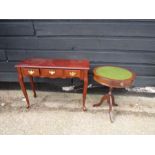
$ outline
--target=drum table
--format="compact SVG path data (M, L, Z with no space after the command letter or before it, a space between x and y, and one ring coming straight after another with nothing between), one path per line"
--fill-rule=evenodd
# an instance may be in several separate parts
M78 78L84 81L83 94L83 109L85 112L86 108L85 103L87 91L88 81L88 80L89 60L76 60L56 59L49 59L37 58L35 59L27 59L22 61L14 67L18 68L17 69L18 73L18 77L21 88L26 99L27 104L27 108L31 107L30 106L29 100L28 97L24 83L24 77L29 77L31 86L34 94L34 97L36 97L35 86L34 87L33 77L49 78L53 79L54 78Z
M112 93L113 88L125 88L131 86L136 76L135 73L127 69L119 67L111 66L103 66L95 68L94 69L93 71L94 75L94 80L102 85L109 87L109 91L108 94L104 95L101 99L99 103L93 105L94 107L99 106L101 105L104 100L106 100L108 102L109 106L109 114L111 122L113 122L112 110L112 106L117 106L117 104L115 104L114 97Z

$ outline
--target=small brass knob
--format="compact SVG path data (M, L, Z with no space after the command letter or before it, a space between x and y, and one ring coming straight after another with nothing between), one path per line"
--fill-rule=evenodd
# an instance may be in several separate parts
M120 86L122 86L123 88L124 85L123 81L122 83L121 81Z
M75 76L76 74L76 72L69 72L70 77L71 76Z
M55 73L55 70L51 70L48 72L52 75L56 74Z
M32 70L28 70L28 72L30 75L34 74L34 71Z

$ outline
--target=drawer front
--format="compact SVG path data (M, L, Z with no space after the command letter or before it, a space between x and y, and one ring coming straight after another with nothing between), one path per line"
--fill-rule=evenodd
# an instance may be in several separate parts
M65 70L65 76L71 78L75 77L79 77L80 79L81 73L80 75L80 70Z
M52 78L62 77L63 75L63 70L59 69L41 69L40 72L41 72L41 76L44 77L54 77Z
M25 76L39 76L39 69L31 68L22 68L22 74Z

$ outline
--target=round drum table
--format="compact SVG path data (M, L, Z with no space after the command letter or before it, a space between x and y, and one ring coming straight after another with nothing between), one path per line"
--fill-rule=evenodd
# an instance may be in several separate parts
M94 68L93 72L94 74L94 80L102 85L109 87L109 91L108 94L104 95L101 99L99 103L93 105L94 107L99 106L103 103L102 102L106 100L108 102L109 106L109 115L111 122L113 122L112 109L113 106L117 106L117 104L115 104L114 97L112 93L113 88L123 88L130 87L132 84L136 76L135 73L127 69L119 67L111 66L102 66L100 67Z

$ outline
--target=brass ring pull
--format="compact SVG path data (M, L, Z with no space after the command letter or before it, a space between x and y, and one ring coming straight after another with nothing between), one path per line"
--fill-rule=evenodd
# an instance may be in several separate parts
M28 72L31 76L32 75L34 74L34 70L28 70Z
M76 72L69 72L70 77L71 76L75 76L76 74Z
M50 69L49 74L54 75L55 74L55 70L51 70Z

